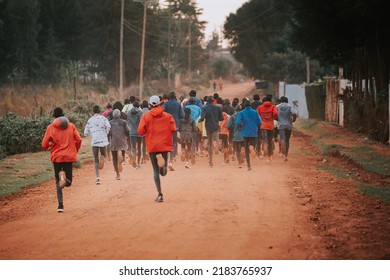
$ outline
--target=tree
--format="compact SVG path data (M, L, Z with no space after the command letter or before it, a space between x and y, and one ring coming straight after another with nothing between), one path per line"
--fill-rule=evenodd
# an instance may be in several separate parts
M3 70L8 71L6 76L24 83L27 82L31 83L38 74L37 72L38 58L38 48L39 48L37 40L40 29L40 25L38 23L38 18L40 11L40 6L37 0L26 1L20 0L16 0L14 1L5 1L5 7L6 13L4 16L4 36L6 64L2 66Z
M66 76L66 64L70 61L75 65L88 67L89 73L98 73L105 77L106 81L118 86L119 70L120 1L106 0L0 0L0 82L4 83L17 80L23 82L57 84ZM147 10L147 27L145 53L145 78L166 78L168 70L181 71L187 71L189 64L195 69L205 64L206 55L202 48L205 23L197 19L202 10L197 8L195 0L168 0L165 8L153 3L149 4ZM131 1L125 1L124 55L125 85L139 80L142 31L143 4Z
M223 58L216 58L211 62L210 67L215 77L221 77L225 78L226 77L230 74L232 70L233 64L229 59Z
M263 64L259 65L259 69L262 75L259 78L267 80L275 84L279 81L286 80L289 82L287 83L300 84L306 80L306 56L300 52L289 49L287 51L282 53L276 52L268 55L265 59ZM325 70L319 65L318 61L312 60L310 61L311 81L320 79Z
M279 0L251 0L238 9L236 14L230 14L224 25L224 33L225 37L229 42L233 56L244 65L251 75L257 77L261 75L258 67L266 57L268 53L273 52L272 47L276 39L284 34L288 27L288 10Z
M166 0L167 4L173 17L174 24L173 29L174 34L172 52L173 50L173 59L181 70L184 71L189 68L191 62L191 69L198 69L205 61L206 57L202 47L201 48L204 38L204 34L205 22L198 20L202 10L198 8L196 2L193 0ZM189 58L189 52L191 55Z
M377 82L378 90L386 90L389 74L390 52L389 54L390 42L388 39L390 35L390 18L387 12L387 1L381 0L368 1L370 0L317 1L313 10L313 1L307 0L289 0L288 2L291 7L292 15L292 21L294 43L297 46L311 57L315 58L323 62L331 63L343 66L348 69L352 69L357 80L365 79L375 77Z
M41 58L39 62L39 82L46 84L58 85L62 80L62 68L61 68L63 61L63 47L57 38L54 31L54 27L50 27L44 39L42 35L42 47Z
M215 29L212 33L212 37L210 41L208 41L206 48L209 52L213 52L213 53L217 52L220 48L219 39L220 41L218 33Z

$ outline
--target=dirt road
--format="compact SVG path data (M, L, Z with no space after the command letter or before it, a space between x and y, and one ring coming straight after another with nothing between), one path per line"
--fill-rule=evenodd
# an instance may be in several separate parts
M245 168L239 169L236 160L223 166L221 153L215 157L213 169L208 167L207 158L201 157L187 170L179 159L175 164L176 169L161 180L165 201L161 203L153 202L157 194L152 177L152 169L149 161L136 171L130 164L125 165L121 181L115 180L115 174L111 162L107 162L101 173L102 184L96 186L92 164L86 164L80 169L75 170L73 186L64 190L64 213L56 213L57 202L53 180L31 189L24 195L8 201L2 205L0 214L7 217L0 225L0 259L130 259L179 259L183 260L238 259L385 259L390 258L389 235L389 206L376 199L362 196L353 186L317 168L321 156L305 135L295 133L292 138L290 160L285 162L275 154L272 165L261 159L252 159L252 172ZM225 97L244 93L251 84L225 85ZM352 215L357 211L370 210L368 215Z

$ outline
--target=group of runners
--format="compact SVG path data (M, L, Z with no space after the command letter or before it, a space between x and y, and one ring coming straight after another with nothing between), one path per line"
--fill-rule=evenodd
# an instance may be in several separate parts
M142 164L150 160L153 170L153 177L158 193L156 202L163 202L160 176L165 176L168 170L175 171L174 163L179 155L186 169L196 163L196 158L207 157L209 166L214 167L214 155L223 153L222 165L235 161L241 169L245 162L248 172L252 169L251 158L265 159L270 163L272 162L275 146L279 146L279 155L288 161L289 141L292 130L292 124L296 118L296 112L284 96L272 103L272 95L267 95L261 100L258 94L254 95L252 101L248 98L228 100L222 98L218 93L199 99L195 90L190 90L188 97L183 93L178 99L174 91L160 96L155 95L141 102L137 97L133 96L125 100L124 105L119 101L107 104L105 112L101 112L99 104L93 107L93 116L87 121L84 131L84 136L90 136L97 184L101 184L99 170L103 168L106 160L112 161L117 180L121 179L120 175L127 160L134 168L139 169ZM71 163L75 161L81 144L81 138L77 131L64 115L61 108L55 108L53 116L56 120L47 128L42 144L43 149L51 150L51 160L54 166L58 201L58 212L64 212L62 193L63 187L72 185L72 172Z

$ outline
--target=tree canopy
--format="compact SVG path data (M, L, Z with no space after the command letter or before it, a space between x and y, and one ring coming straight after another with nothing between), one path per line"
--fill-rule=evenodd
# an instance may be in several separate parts
M310 56L324 62L332 63L345 67L357 80L375 77L381 90L386 88L389 77L390 41L388 40L390 33L390 18L388 14L387 1L383 0L333 0L329 1L293 0L287 1L291 8L291 22L293 29L292 38L295 45Z
M62 81L69 65L82 65L87 70L84 76L94 77L96 72L112 84L118 84L121 0L33 0L29 1L17 0L1 0L0 7L0 83L35 83L58 84ZM149 1L147 7L147 20L145 42L145 77L166 77L168 64L175 71L183 71L188 69L190 62L193 68L203 65L205 57L202 48L205 22L197 20L201 12L194 0L166 0L163 6ZM141 45L143 25L143 3L132 1L125 1L124 30L124 54L125 84L136 82L139 76ZM189 48L191 48L191 60L189 60Z
M271 68L279 66L270 64L270 56L274 56L274 60L289 53L299 52L315 61L313 66L319 66L318 61L325 68L317 68L313 75L323 75L335 73L336 67L341 66L346 70L346 75L357 80L375 77L381 89L385 89L389 78L389 48L390 18L387 14L387 4L385 0L332 0L326 1L314 0L250 0L240 7L235 14L231 14L227 19L224 26L224 34L230 43L234 57L243 64L255 78L269 77L276 80L278 71ZM279 72L279 80L291 75L282 67ZM299 69L304 70L304 60L296 56L300 60L290 60L292 64L300 63ZM333 65L333 72L325 69L330 69L328 65ZM288 67L292 70L297 67Z

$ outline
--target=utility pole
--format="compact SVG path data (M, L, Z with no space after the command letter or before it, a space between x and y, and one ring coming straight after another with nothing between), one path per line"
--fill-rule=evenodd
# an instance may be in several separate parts
M143 88L143 77L144 61L145 43L146 24L147 6L149 0L144 0L144 4L143 23L142 41L141 52L140 73L140 79L139 92L139 96L140 100L142 100Z
M168 67L167 72L168 84L168 88L170 88L171 84L171 74L170 70L171 62L171 50L170 52L171 45L171 41L170 24L170 17L168 20Z
M310 81L310 59L308 56L306 59L306 80L308 81L306 81L309 85Z
M222 28L223 28L221 24L220 29L220 56L222 59L223 49L223 43Z
M189 17L189 31L188 29L189 37L189 41L188 58L188 73L189 85L191 82L191 47L192 49L191 42L191 17Z
M119 92L119 100L122 101L123 101L123 31L124 13L124 0L121 0L121 16L120 35L120 69L119 74L120 76L119 81L120 79Z

